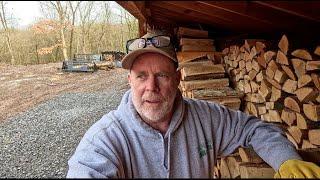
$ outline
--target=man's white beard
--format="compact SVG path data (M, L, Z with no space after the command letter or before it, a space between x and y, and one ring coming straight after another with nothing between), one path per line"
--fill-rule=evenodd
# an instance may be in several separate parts
M133 93L133 103L137 111L142 118L142 119L146 120L150 122L157 122L163 119L172 109L176 95L176 92L171 94L167 98L161 98L161 106L158 108L154 108L156 107L149 106L145 103L139 103L137 102L139 101L134 98L138 96L135 96ZM145 97L142 97L142 99L145 99Z

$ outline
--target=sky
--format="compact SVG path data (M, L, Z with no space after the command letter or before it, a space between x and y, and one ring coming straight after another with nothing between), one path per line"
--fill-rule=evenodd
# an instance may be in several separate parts
M40 6L39 1L6 1L8 11L10 11L16 20L18 27L26 27L31 24L37 20L37 18L41 17ZM114 7L118 6L114 1L111 3L111 7ZM114 8L113 8L113 11L118 11Z
M28 25L35 21L37 17L41 17L40 8L39 2L35 1L7 1L7 8L13 15L17 20L18 26L22 26L23 27Z

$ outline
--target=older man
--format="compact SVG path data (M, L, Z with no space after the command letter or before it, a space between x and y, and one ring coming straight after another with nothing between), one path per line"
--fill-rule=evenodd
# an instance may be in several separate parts
M277 177L320 177L319 167L312 163L302 161L300 156L296 152L294 147L283 135L280 129L271 124L265 123L253 116L249 116L239 111L235 111L214 103L198 100L183 98L178 88L181 73L177 70L178 65L172 45L170 41L170 37L157 34L148 33L141 38L128 41L127 46L128 53L122 61L123 68L130 70L128 77L131 89L125 93L117 110L112 111L104 116L87 131L69 162L69 169L67 177L122 178L175 178L180 177L203 178L209 178L213 176L213 168L216 163L217 156L224 156L233 152L239 147L251 147L269 164L277 171Z

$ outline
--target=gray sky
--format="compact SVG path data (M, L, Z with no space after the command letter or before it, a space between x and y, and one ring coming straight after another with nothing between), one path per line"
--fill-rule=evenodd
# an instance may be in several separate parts
M31 24L37 20L37 18L41 17L41 15L39 1L7 1L7 8L14 17L15 18L16 18L17 25L20 27L25 27ZM112 1L111 6L113 7L119 6L114 1ZM113 11L117 11L114 7L113 9Z

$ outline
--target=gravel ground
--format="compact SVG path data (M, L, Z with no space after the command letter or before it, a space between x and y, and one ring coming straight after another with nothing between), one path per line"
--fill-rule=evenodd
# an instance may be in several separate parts
M89 127L106 113L116 108L120 102L122 96L129 87L126 82L117 82L117 85L110 87L106 90L100 92L86 93L66 93L58 96L35 107L24 113L10 119L0 124L0 178L65 178L68 169L67 164L68 159L70 158L83 135Z

